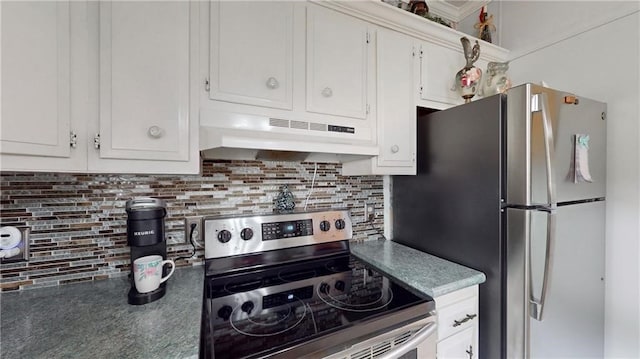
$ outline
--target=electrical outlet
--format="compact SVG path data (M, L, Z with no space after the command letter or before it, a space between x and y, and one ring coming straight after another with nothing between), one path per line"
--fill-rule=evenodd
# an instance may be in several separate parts
M193 240L196 246L204 246L203 237L203 216L193 216L191 217L185 217L184 223L185 239L185 243L191 243L191 237L190 239L191 231L191 227L194 223L196 227L193 231Z
M373 204L365 203L364 208L364 222L371 222L374 220L375 216L375 208Z

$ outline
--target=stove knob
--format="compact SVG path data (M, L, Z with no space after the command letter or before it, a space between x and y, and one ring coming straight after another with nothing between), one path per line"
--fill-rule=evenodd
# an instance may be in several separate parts
M254 233L253 233L252 229L248 228L243 228L240 235L243 240L250 240L253 236Z
M330 230L331 226L330 222L325 220L323 220L320 224L320 229L321 231L326 232Z
M345 228L345 221L343 219L339 219L335 221L335 227L339 230L341 230Z
M321 283L320 287L319 289L321 293L325 294L329 294L330 288L331 288L329 284L325 283Z
M248 301L244 303L243 303L241 307L241 310L246 313L251 315L251 311L254 309L254 305L252 301Z
M334 284L335 289L341 292L343 292L345 290L345 286L346 286L344 281L339 280Z
M233 311L232 307L228 305L225 305L219 309L217 313L219 317L225 320L225 321L229 319Z
M227 230L221 230L218 234L217 239L218 237L219 242L223 243L227 243L232 237L232 233Z

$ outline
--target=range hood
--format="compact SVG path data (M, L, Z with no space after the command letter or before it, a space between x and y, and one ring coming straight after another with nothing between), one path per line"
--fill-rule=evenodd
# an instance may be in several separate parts
M298 161L319 162L335 162L342 163L374 157L379 154L378 147L370 141L359 139L352 139L356 136L348 132L351 128L340 128L336 129L330 125L291 120L277 119L261 116L235 114L216 111L215 116L201 116L199 135L200 148L202 157L206 159Z

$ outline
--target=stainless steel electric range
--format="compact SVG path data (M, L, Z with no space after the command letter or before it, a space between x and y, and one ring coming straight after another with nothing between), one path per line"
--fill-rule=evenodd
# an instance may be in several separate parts
M348 210L325 211L241 217L205 217L205 275L203 308L199 358L435 358L436 325L433 298L413 292L352 256L349 251L349 240L352 236L352 223Z

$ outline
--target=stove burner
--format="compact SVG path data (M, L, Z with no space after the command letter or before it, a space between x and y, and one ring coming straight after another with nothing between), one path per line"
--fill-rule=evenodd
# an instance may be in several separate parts
M263 311L266 313L253 317L248 314L242 319L233 319L245 314L240 305L234 308L229 322L232 328L243 335L254 337L264 337L280 335L298 326L304 319L307 313L307 307L302 300L298 299L298 303L292 303L285 308L274 311ZM266 332L270 329L274 329L274 332Z
M372 299L355 295L356 291L352 290L352 294L347 296L342 294L340 296L344 297L348 300L354 302L347 302L332 296L329 290L321 290L325 287L326 283L324 283L316 288L316 294L327 304L335 308L352 312L363 312L376 311L385 308L393 299L393 292L391 288L387 288L387 295L386 299L383 295L384 288L381 289L378 296ZM367 300L364 302L357 302L363 299Z
M349 262L345 263L344 260L331 260L325 263L325 268L330 271L334 273L338 273L348 271L350 271Z

